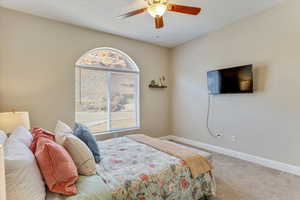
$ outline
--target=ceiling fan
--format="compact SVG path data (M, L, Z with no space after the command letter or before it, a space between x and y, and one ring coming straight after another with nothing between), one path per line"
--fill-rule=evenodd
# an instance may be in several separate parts
M155 27L158 29L163 28L164 24L163 19L163 15L164 15L166 11L176 12L186 14L193 15L197 15L200 13L201 9L202 8L188 6L173 4L169 3L169 0L144 0L146 1L148 5L147 7L136 10L120 15L119 17L124 19L133 16L143 13L146 11L155 19Z

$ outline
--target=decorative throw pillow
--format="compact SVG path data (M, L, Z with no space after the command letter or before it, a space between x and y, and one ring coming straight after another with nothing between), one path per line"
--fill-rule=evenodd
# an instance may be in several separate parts
M61 121L58 121L56 126L55 133L55 138L56 142L64 146L65 148L69 153L75 163L76 166L79 173L80 174L88 176L90 175L94 175L96 172L96 164L92 153L88 147L84 142L74 135L72 129L66 124Z
M63 145L67 151L68 151L76 165L79 174L83 175L88 176L96 174L96 165L95 160L92 153L86 144L74 135L68 134L70 135L67 135L63 144Z
M42 137L38 139L36 151L35 155L39 166L46 183L50 191L53 192L66 195L73 195L77 193L77 189L75 183L78 178L78 174L77 169L72 159L66 150L60 145L48 138Z
M0 129L0 145L3 145L5 142L7 138L6 134L2 131Z
M30 146L31 151L34 153L36 152L37 143L39 139L40 138L42 137L50 139L54 141L54 137L55 137L53 133L50 132L40 128L33 128L32 130L33 140Z
M74 134L86 144L89 148L93 154L94 158L97 164L98 163L101 161L99 148L98 148L96 140L94 136L93 136L88 128L88 127L85 126L81 124L77 123L76 122L74 130Z
M58 121L55 129L55 140L58 144L63 145L65 138L66 140L66 135L71 134L73 134L73 131L72 130L68 125L61 121Z
M6 142L6 143L10 143L18 141L24 144L28 147L31 145L32 141L33 138L31 133L25 128L21 126L20 126L16 128L13 132L8 138Z
M36 162L34 155L26 145L17 141L13 141L15 142L6 143L4 147L5 161L5 174L6 182L7 200L22 200L26 199L35 200L45 200L46 196L46 188L44 183L39 169Z

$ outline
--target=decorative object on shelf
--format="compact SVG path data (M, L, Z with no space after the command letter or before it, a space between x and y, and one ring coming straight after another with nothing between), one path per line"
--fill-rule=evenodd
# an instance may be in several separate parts
M156 80L152 80L149 86L152 86L153 87L157 85L155 81Z
M165 76L163 76L160 78L161 84L162 86L166 86L167 85Z
M158 81L152 80L149 85L149 88L167 88L166 80L165 76L163 76L159 78Z
M0 130L4 131L7 134L9 134L13 132L18 126L22 126L26 128L28 131L30 128L29 113L27 112L15 112L14 111L10 112L0 113Z

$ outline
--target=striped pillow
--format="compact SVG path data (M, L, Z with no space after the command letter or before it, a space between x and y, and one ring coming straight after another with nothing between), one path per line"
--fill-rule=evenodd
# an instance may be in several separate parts
M67 151L68 151L72 158L76 166L79 173L79 174L83 175L88 176L96 174L96 164L92 153L89 149L87 145L85 143L75 136L71 134L67 134L65 139L63 145Z

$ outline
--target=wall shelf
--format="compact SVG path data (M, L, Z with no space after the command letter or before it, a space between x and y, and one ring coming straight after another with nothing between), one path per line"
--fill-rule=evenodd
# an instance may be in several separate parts
M151 85L149 85L149 88L152 88L163 89L168 87L166 86L152 85Z

